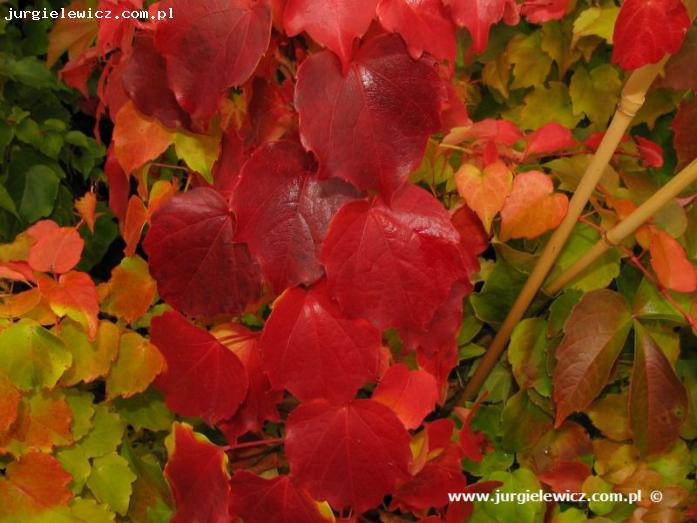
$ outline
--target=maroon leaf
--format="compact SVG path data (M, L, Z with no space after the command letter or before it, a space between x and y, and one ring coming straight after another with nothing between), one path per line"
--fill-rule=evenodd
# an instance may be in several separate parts
M334 508L339 509L349 506L358 514L378 505L386 494L392 492L398 479L405 478L411 454L408 433L400 421L389 408L371 400L357 400L340 408L323 401L316 401L301 404L288 418L285 448L292 474L317 499L326 499Z
M336 403L346 402L353 398L358 388L368 381L377 379L381 341L380 333L365 320L348 320L343 318L337 308L330 300L323 283L308 291L297 288L288 289L276 302L272 313L267 322L260 342L265 368L273 385L278 388L286 388L301 400L320 398Z
M553 378L554 391L553 396L556 406L555 429L573 412L584 410L597 396L606 384L613 366L623 347L631 326L631 312L625 298L619 293L606 289L588 292L573 309L564 326L565 336L555 352L557 364Z
M672 125L674 133L674 145L678 158L678 167L682 168L697 158L697 140L694 139L697 134L697 98L692 99L683 101L679 108Z
M349 181L361 189L379 189L385 194L391 193L405 181L410 172L420 164L429 134L439 131L441 102L445 95L442 83L431 61L424 58L416 62L409 56L401 39L395 35L383 35L368 41L358 52L348 67L347 75L342 75L340 64L333 54L324 52L313 55L305 61L299 70L295 101L300 117L300 132L303 144L318 156L320 163L320 176L337 176Z
M466 205L462 205L452 216L452 221L453 225L460 235L463 247L474 256L476 256L484 252L489 247L489 236L486 232L477 214Z
M666 356L643 326L635 321L635 359L631 378L629 407L631 425L635 443L643 454L653 454L666 451L679 439L680 429L687 416L688 401L685 389Z
M265 479L246 471L242 470L236 472L232 480L232 496L230 510L232 515L241 517L247 523L329 523L319 511L316 503L305 490L296 486L290 477L286 475L270 479Z
M292 142L278 142L261 147L246 163L242 169L240 180L234 191L232 205L238 220L237 238L247 243L252 254L259 263L264 274L276 292L281 293L285 288L301 283L308 285L313 283L322 276L323 271L317 259L317 250L326 233L330 219L344 203L358 196L352 186L340 180L334 179L320 181L314 173L312 160L299 144Z
M211 425L233 416L246 396L248 387L248 382L245 369L237 356L207 332L193 325L177 312L169 311L163 315L153 318L151 328L151 341L160 350L166 361L166 370L156 378L155 385L163 392L167 406L174 412L182 416L199 416Z
M636 69L644 65L658 62L668 53L676 53L681 46L690 25L690 18L682 0L626 0L622 5L614 30L614 47L612 61L627 70Z
M288 0L284 11L284 26L289 36L293 36L305 31L316 41L334 52L340 59L345 68L348 64L351 58L353 46L355 39L363 36L375 15L375 9L378 0Z
M460 244L459 235L452 225L448 214L438 201L425 191L413 185L407 185L394 194L390 206L379 196L371 202L363 201L352 202L344 206L333 219L321 252L321 260L327 272L329 291L338 301L343 311L351 317L367 318L380 329L395 327L402 329L420 330L429 324L437 310L448 297L455 282L467 280L467 267L472 267L469 257Z
M269 45L271 28L271 9L267 2L254 0L208 0L204 2L197 0L163 0L158 7L162 10L173 9L177 16L158 23L155 36L155 45L165 59L170 85L179 103L204 130L212 115L216 112L219 101L230 87L242 84L250 77Z
M250 256L247 246L233 241L235 220L226 202L218 192L209 188L198 188L186 193L172 197L155 212L151 220L151 227L142 245L149 257L150 270L158 285L158 289L162 298L183 313L195 316L213 316L219 314L238 314L251 302L259 296L258 272Z
M419 59L426 50L436 58L453 61L456 53L455 36L455 28L441 0L380 0L377 7L377 14L383 27L389 31L398 33L404 38L412 58Z
M230 497L230 484L227 470L227 458L223 448L215 446L202 436L194 433L190 426L176 422L173 431L173 445L168 446L169 458L164 473L171 487L176 503L177 512L171 522L176 523L205 522L210 523L222 523L230 521L227 516Z
M155 48L153 36L151 32L140 32L136 37L132 54L124 63L121 74L124 89L141 113L147 116L154 117L161 121L165 126L172 128L178 127L188 129L191 123L189 114L181 108L167 82L166 66L165 61Z

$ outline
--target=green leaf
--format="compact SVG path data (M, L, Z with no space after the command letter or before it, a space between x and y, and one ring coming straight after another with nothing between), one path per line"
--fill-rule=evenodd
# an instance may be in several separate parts
M552 64L552 59L542 50L541 43L541 36L540 32L533 32L528 35L522 34L518 34L509 42L507 50L508 58L513 65L513 73L514 79L510 87L516 89L528 87L534 87L544 84Z
M53 388L72 361L71 353L65 346L62 341L33 320L24 319L0 332L0 371L4 372L16 386L24 390L35 388Z
M77 389L64 389L65 397L68 404L73 413L73 418L71 427L74 440L78 441L88 433L92 427L92 421L95 411L93 403L94 397L91 393L81 391Z
M488 277L481 291L471 295L470 299L476 316L482 321L495 325L501 324L512 306L520 290L527 279L525 274L516 270L503 260L499 260Z
M19 215L26 223L32 223L42 218L49 216L53 210L58 192L59 180L53 169L44 165L34 165L21 175L11 175L6 182L6 189L14 201Z
M614 28L619 11L619 8L615 6L609 7L591 7L579 13L573 24L573 39L574 45L581 38L585 36L596 36L602 38L609 44L613 44L613 38Z
M589 72L585 65L581 64L576 69L570 83L569 92L572 102L574 115L580 116L585 114L594 125L596 129L604 129L608 121L614 112L619 97L622 84L619 74L615 68L609 64L603 64L593 69Z
M33 57L27 57L19 59L4 54L0 54L0 76L4 76L33 88L51 88L58 85L54 77L44 63Z
M667 300L661 294L654 284L645 278L643 278L634 296L633 311L639 319L656 320L668 320L676 323L683 324L687 323L683 315ZM684 311L689 311L693 305L689 295L670 291L666 291Z
M547 325L543 318L532 318L523 320L517 325L512 333L507 353L509 362L512 368L513 374L520 388L524 389L535 388L539 394L545 397L550 397L552 389L551 380L546 370L547 360Z
M517 124L523 129L537 129L550 122L554 121L571 129L575 128L582 116L574 115L567 85L561 82L549 82L547 87L539 86L526 95L522 104L503 115Z
M610 249L594 262L576 278L566 285L565 289L573 288L587 292L607 287L620 273L620 253L615 249ZM589 250L600 238L600 233L589 225L578 223L570 235L566 245L559 256L555 268L547 279L547 283L551 283L556 277L569 268Z
M15 204L6 188L2 185L0 185L0 208L4 209L9 212L16 217L19 218Z
M132 485L137 477L131 470L126 459L117 454L111 453L93 460L92 469L87 485L97 500L107 505L114 511L123 516L127 513L132 490Z
M118 412L123 420L130 425L136 430L146 429L154 432L170 430L174 417L172 413L166 407L160 393L151 388L143 393L127 398L116 398L113 402L114 407Z
M541 501L529 501L525 503L514 502L495 504L491 502L476 502L475 507L475 513L481 509L498 523L537 523L542 521L546 505ZM505 495L523 495L527 493L540 491L541 486L534 473L524 467L511 472L498 471L488 475L484 480L489 481L499 481L504 484L495 491Z
M177 156L181 159L194 171L199 173L209 183L213 182L211 171L213 166L219 155L220 143L220 137L214 137L203 135L195 135L181 132L174 135L174 143Z
M583 295L583 291L576 289L568 289L556 298L550 307L549 311L548 336L555 336L560 333L572 309L580 300Z
M502 413L502 424L503 432L502 447L506 450L513 452L519 452L530 448L535 445L542 435L552 430L552 418L530 400L525 390L520 390L507 401Z
M91 464L82 446L79 444L69 448L60 449L56 452L55 456L58 460L63 468L72 476L72 480L70 484L71 491L75 494L81 493L90 474L91 470Z
M114 452L121 442L123 434L125 428L125 424L118 414L110 411L106 405L98 405L95 412L93 424L93 428L82 441L80 445L84 451L86 456L90 458L102 456L111 452Z

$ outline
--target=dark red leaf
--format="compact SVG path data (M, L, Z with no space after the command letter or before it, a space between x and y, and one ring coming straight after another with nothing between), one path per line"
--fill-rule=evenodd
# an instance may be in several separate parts
M688 400L685 388L676 374L672 365L661 349L643 326L635 321L635 359L630 383L629 402L630 422L636 445L643 454L654 454L666 451L679 439L681 427L687 417Z
M264 143L278 140L284 137L288 131L297 125L295 112L291 109L292 91L286 94L286 90L274 82L258 77L252 82L252 95L248 108L248 118L251 128L246 140L247 146L258 146Z
M678 167L683 168L697 158L697 140L694 139L697 134L697 97L690 100L686 100L682 102L674 119L672 124L672 128L674 132L674 145L678 158Z
M190 129L191 121L188 113L179 105L171 88L169 87L165 61L155 48L153 35L149 32L141 32L136 36L132 54L124 63L121 74L124 89L141 113L147 116L154 117L161 121L166 127Z
M408 432L390 409L372 400L358 400L339 408L322 400L302 404L288 417L285 447L292 474L305 487L315 499L326 499L334 508L339 509L349 506L358 514L378 505L388 493L392 492L398 480L405 477L411 455Z
M462 205L452 216L452 221L453 225L460 235L462 244L466 251L470 252L473 256L477 256L485 251L489 245L489 236L486 232L477 214L466 205Z
M343 318L339 311L326 294L326 287L323 283L308 291L297 288L288 289L275 303L273 311L266 324L260 343L265 368L273 385L278 389L286 388L301 400L324 399L336 403L346 402L353 398L358 388L367 382L377 380L381 334L365 320L348 320Z
M636 69L644 65L658 62L668 53L676 53L681 46L691 22L689 15L682 0L624 0L614 30L614 47L612 61L627 70Z
M158 285L158 289L162 298L183 313L195 316L213 316L219 314L239 314L251 302L259 296L259 276L246 245L232 241L236 222L227 203L218 192L209 188L198 188L189 192L172 197L153 214L150 229L143 243L144 248L149 257L150 270Z
M156 28L155 45L165 59L170 85L179 103L204 130L228 88L243 84L251 75L269 45L271 29L271 9L267 2L252 0L163 0L158 7L162 10L172 9L177 14L174 18L161 21Z
M116 49L121 48L125 51L129 50L131 45L136 26L133 16L123 16L124 12L130 13L144 9L142 0L100 0L98 9L104 11L109 11L111 15L107 18L105 17L98 20L99 29L97 38L99 53L103 56Z
M231 350L224 346L209 333L193 325L177 312L169 311L163 315L153 318L151 328L151 341L160 350L166 361L166 370L156 378L155 385L163 392L167 406L174 412L182 416L199 416L211 425L233 416L246 396L248 387L247 375L241 361Z
M550 487L556 492L583 492L582 486L587 477L591 475L592 471L588 464L578 461L562 461L556 461L550 469L543 473L538 474L538 479L542 482Z
M234 188L238 181L241 169L246 159L243 142L239 134L232 124L226 130L223 136L220 155L214 165L212 171L214 181L213 187L219 191L225 198L229 200L234 192Z
M650 140L637 135L635 139L643 162L647 167L658 168L662 167L664 162L663 157L664 152L662 147L658 144Z
M334 52L340 59L343 65L347 66L351 58L354 41L364 35L375 15L377 0L287 0L283 20L286 31L290 37L305 31L316 41Z
M329 291L338 301L342 310L351 317L367 318L380 329L395 327L402 329L421 330L430 323L436 311L448 297L455 281L466 281L469 254L461 247L459 236L443 206L427 192L413 185L407 185L394 194L390 206L379 196L371 202L361 201L348 203L338 212L331 224L321 252L321 260L327 272Z
M322 276L323 271L317 259L317 250L326 233L330 219L344 203L359 196L352 186L340 180L334 179L320 181L314 173L312 160L299 144L292 142L279 142L262 146L243 166L239 182L234 191L232 206L238 221L237 239L247 243L252 254L260 265L263 273L276 292L297 284L312 284Z
M425 58L415 61L409 56L401 39L395 35L381 35L367 42L358 52L348 67L346 75L342 75L340 64L333 54L324 52L311 56L300 67L295 97L295 103L300 115L300 133L304 145L318 156L320 163L320 174L325 177L334 176L348 180L361 189L380 189L385 195L394 191L421 162L429 135L440 130L440 108L445 96L443 85L431 61Z
M246 471L242 470L236 472L231 482L232 488L232 496L230 510L232 515L240 517L247 523L329 523L319 511L316 503L305 490L295 485L289 476L285 475L270 479L265 479Z
M125 220L128 205L130 188L129 176L124 171L114 153L114 146L113 143L109 146L104 166L104 170L109 187L109 207L116 217L120 220Z
M456 53L455 28L441 0L380 0L377 6L377 14L381 23L386 30L398 33L404 38L412 58L419 59L425 50L438 59L453 61Z
M229 523L231 519L228 515L228 507L230 500L230 484L227 469L227 458L223 448L215 446L202 436L194 433L190 426L176 422L173 432L173 444L168 448L169 458L164 473L172 490L176 504L176 513L171 522L176 523L189 523L193 522L210 523Z

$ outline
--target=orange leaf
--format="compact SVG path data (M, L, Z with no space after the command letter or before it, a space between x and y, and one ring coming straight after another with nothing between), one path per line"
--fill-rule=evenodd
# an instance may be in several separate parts
M554 194L554 186L550 177L539 171L530 171L517 175L513 183L513 188L501 212L502 223L501 224L500 238L503 242L513 238L524 238L533 239L558 226L568 211L568 199L566 195L558 193Z
M126 256L133 256L141 237L142 231L147 219L148 213L141 199L134 194L130 199L128 204L125 221L121 225L121 233L126 245L124 252Z
M694 267L687 257L684 249L677 241L664 231L654 228L650 244L651 265L656 273L660 283L667 288L679 292L691 292L697 290L697 273Z
M0 297L0 318L15 318L23 316L31 311L38 306L41 300L41 292L36 287L16 294L12 294L5 298Z
M108 292L104 298L103 307L105 312L131 323L139 319L147 312L155 297L157 288L155 281L149 274L147 263L137 255L133 257L124 258L119 265L112 272L111 278L106 287Z
M172 142L173 134L155 119L143 116L135 107L133 103L129 101L121 108L116 117L113 138L115 146L114 150L117 160L127 175L136 169L153 160L165 152Z
M88 48L97 35L98 31L98 22L96 18L71 18L67 15L71 12L85 12L87 9L87 3L83 0L74 0L66 9L66 16L57 20L52 27L48 37L47 64L50 68L67 49L70 60L76 57L81 53Z
M32 269L39 272L50 272L61 274L70 271L79 262L84 246L84 241L73 227L60 227L54 221L44 220L37 223L26 231L35 241L34 245L30 248L28 259L29 264Z
M73 442L71 425L73 417L72 412L60 390L50 392L42 390L24 396L19 404L18 415L16 420L8 432L0 436L0 452L8 452L15 456L20 456L28 452L35 451L49 452L55 446L64 446Z
M7 466L4 478L0 479L0 520L21 520L21 516L26 516L43 512L55 506L66 505L72 496L67 486L72 479L71 475L64 470L56 459L49 455L38 453L31 453L22 457L19 461L11 463Z
M112 367L109 375L106 380L107 399L111 400L117 396L128 397L144 391L152 382L157 375L161 373L165 366L164 358L157 348L136 332L127 332L121 337L118 358Z
M18 414L18 408L21 397L20 392L4 373L0 373L0 434L5 433L10 427L16 419Z
M87 225L91 233L94 234L94 229L96 218L96 209L97 201L96 194L92 192L87 192L84 196L75 202L75 208Z
M48 301L52 311L57 315L61 317L67 316L79 323L86 329L91 340L96 338L98 323L99 305L96 287L88 274L80 272L71 272L61 276L58 282L48 277L42 275L39 279L39 288Z
M505 164L499 161L486 166L483 171L470 164L463 165L457 172L455 177L459 194L463 197L468 206L477 213L486 231L490 233L492 221L502 208L511 190L513 179L512 173Z

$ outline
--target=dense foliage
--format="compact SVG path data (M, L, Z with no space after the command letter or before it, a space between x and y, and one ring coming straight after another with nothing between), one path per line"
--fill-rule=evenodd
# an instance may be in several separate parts
M495 366L475 403L463 401L464 387L544 248L569 209L569 201L603 137L629 72L673 54L607 168L548 281L562 274L611 228L697 157L697 33L688 0L509 0L161 0L74 0L67 12L109 8L113 17L3 21L0 38L0 522L228 522L426 521L430 523L641 522L678 522L697 518L694 495L697 427L697 217L692 190L671 201L617 248L610 249L555 296L540 295L513 332L505 357ZM640 503L450 503L448 492L536 492L541 489L557 492L643 492ZM152 17L138 20L118 14L149 9ZM65 4L41 0L33 8L52 10ZM3 17L20 6L13 0L0 4ZM174 17L156 21L159 9Z

